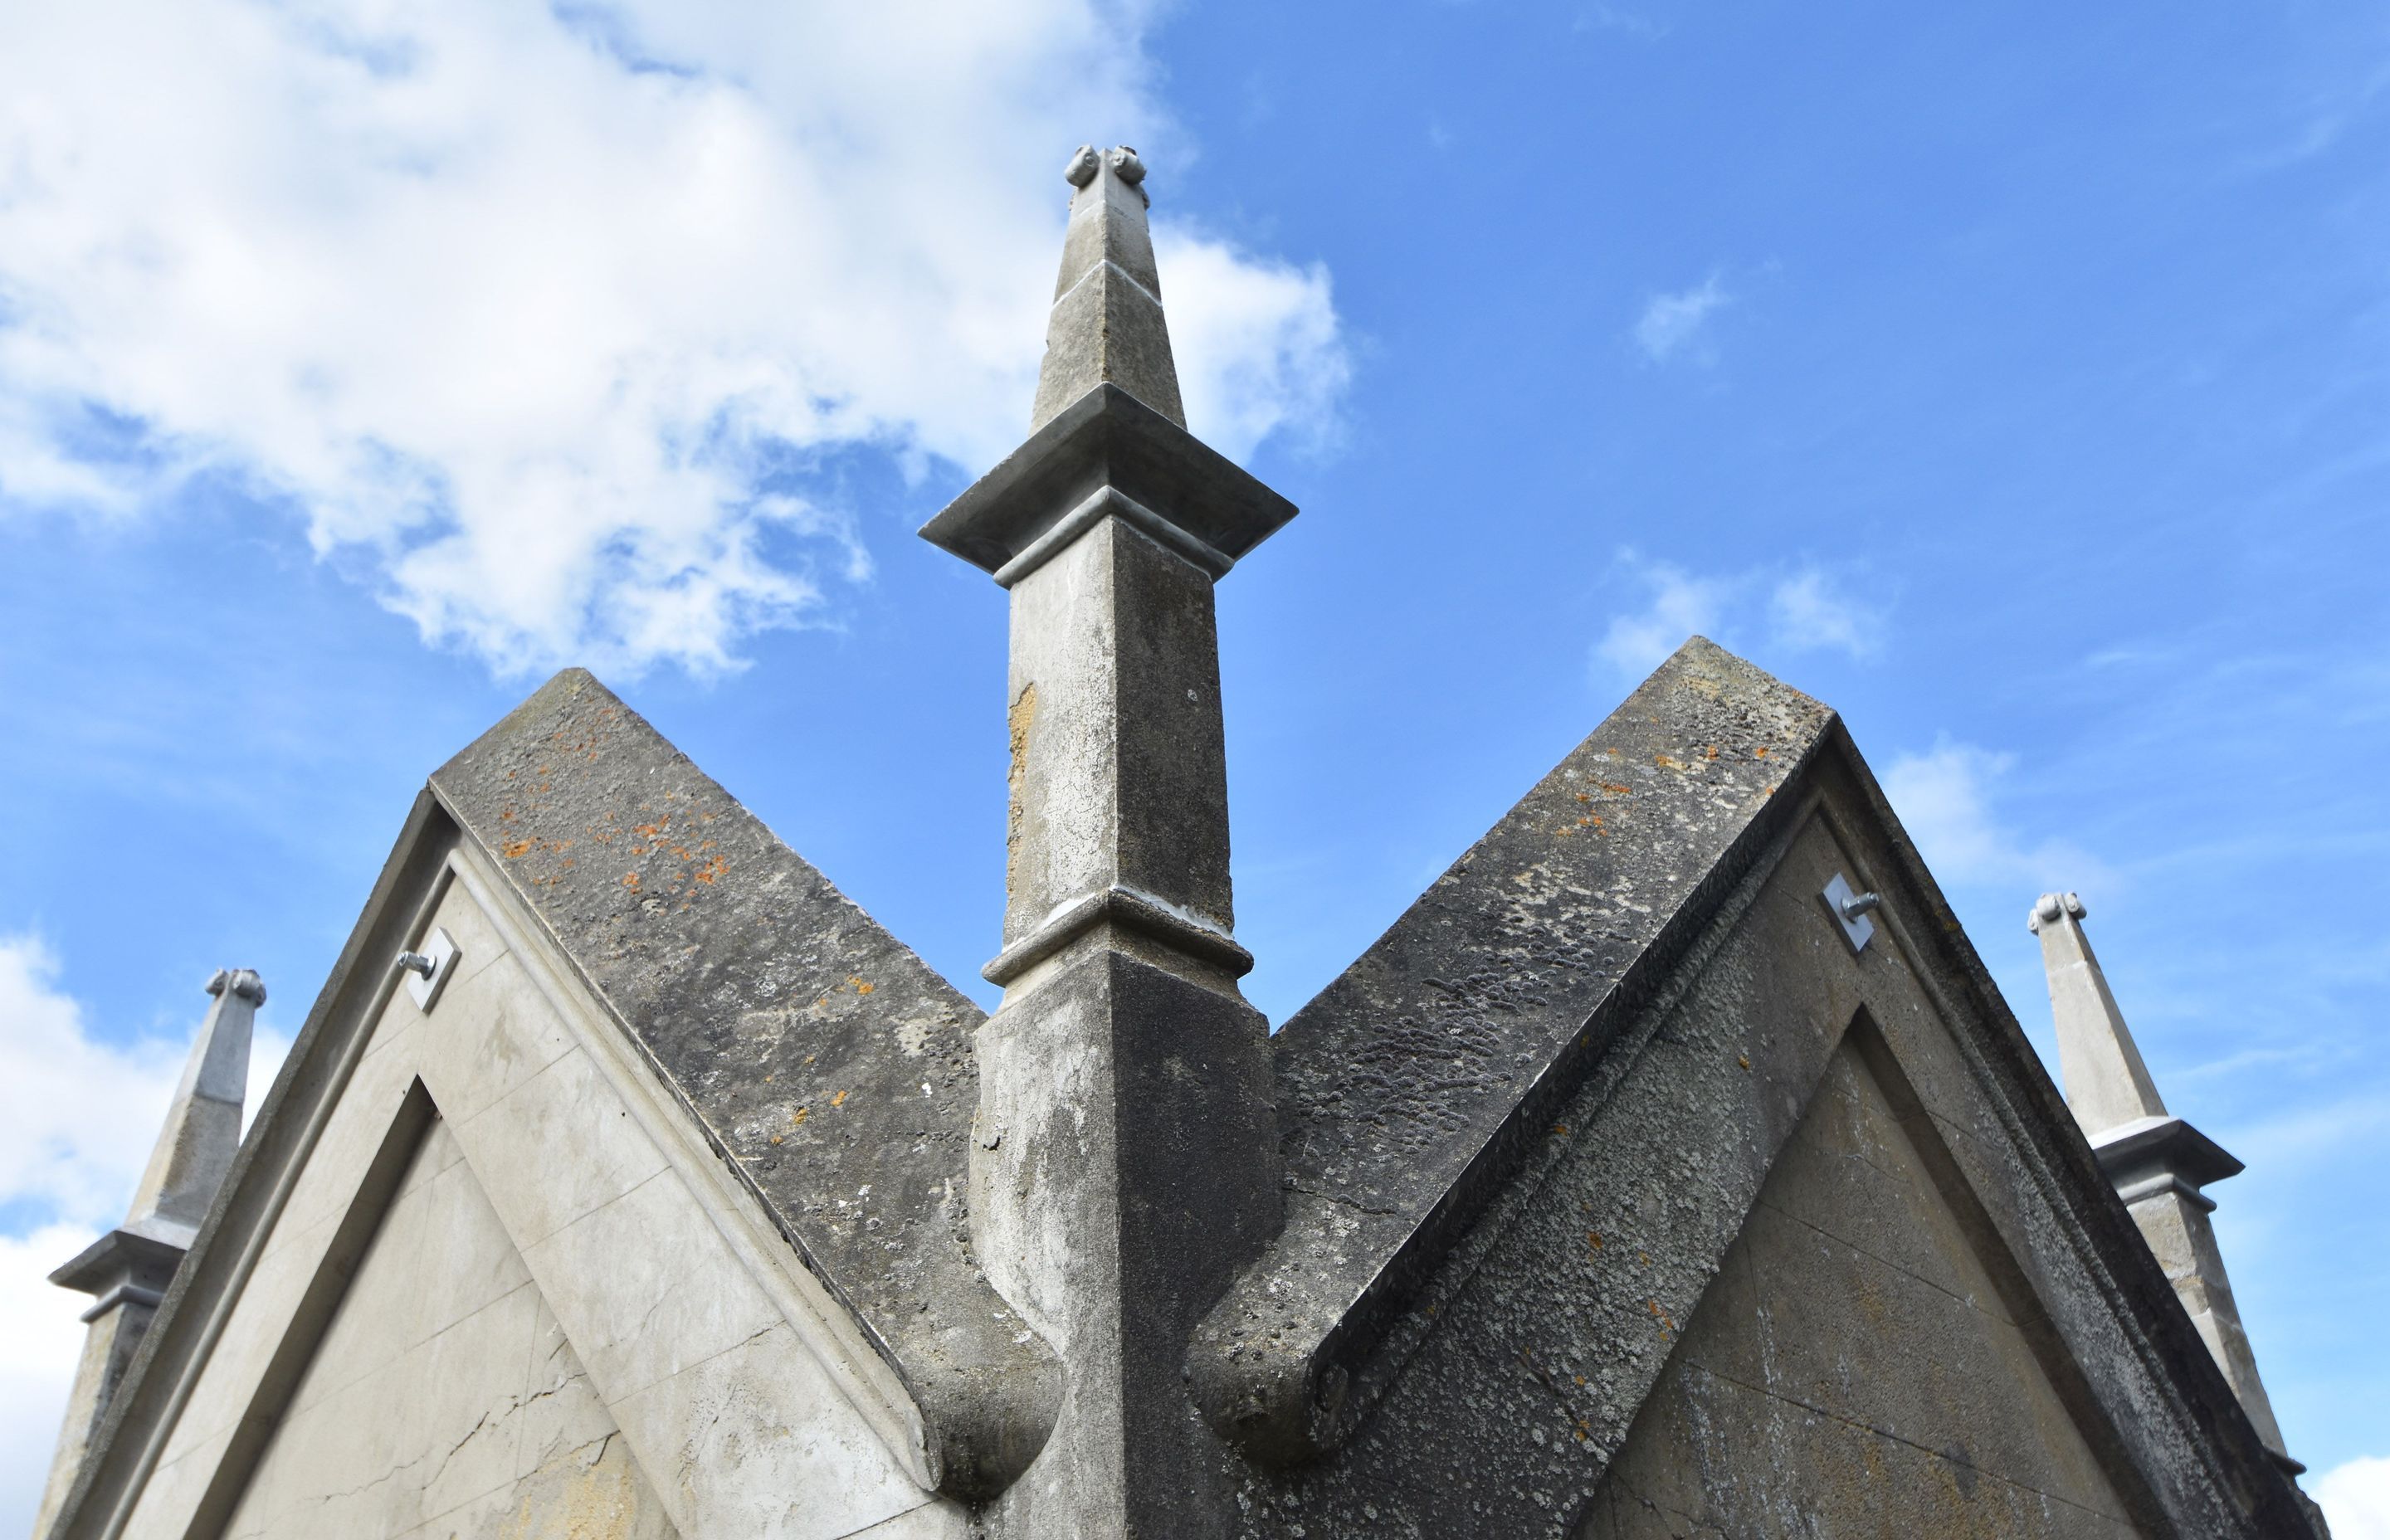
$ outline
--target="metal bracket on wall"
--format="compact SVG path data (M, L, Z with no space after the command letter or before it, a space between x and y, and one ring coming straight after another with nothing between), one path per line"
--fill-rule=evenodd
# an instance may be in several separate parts
M409 975L405 982L409 995L421 1012L430 1012L453 971L461 953L444 929L435 929L423 943L423 951L400 952L395 964Z
M1837 872L1826 885L1820 896L1837 921L1855 954L1863 952L1875 932L1874 923L1868 918L1869 913L1881 905L1881 896L1873 892L1857 892L1844 874Z

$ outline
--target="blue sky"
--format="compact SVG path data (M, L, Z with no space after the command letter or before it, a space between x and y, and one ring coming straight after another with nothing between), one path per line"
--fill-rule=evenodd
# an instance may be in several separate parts
M76 1301L36 1281L121 1203L212 968L259 967L271 1033L295 1032L425 774L564 661L585 661L795 846L957 982L996 949L1001 888L1003 596L910 533L1020 434L1075 143L1133 141L1145 154L1193 421L1305 510L1220 590L1241 937L1261 959L1248 989L1275 1020L1299 1007L1689 631L1706 633L1843 711L2030 1033L2050 1048L2027 906L2045 887L2080 889L2110 977L2171 1105L2250 1162L2217 1197L2224 1251L2286 1436L2348 1536L2390 1535L2386 1204L2359 1174L2390 1161L2382 776L2390 722L2390 22L2368 6L2184 4L1947 9L1661 4L894 7L795 21L732 6L274 9L219 1L9 11L1 72L0 380L0 982L17 1135L0 1135L1 1401L55 1393ZM29 1510L47 1433L10 1431L0 1508Z

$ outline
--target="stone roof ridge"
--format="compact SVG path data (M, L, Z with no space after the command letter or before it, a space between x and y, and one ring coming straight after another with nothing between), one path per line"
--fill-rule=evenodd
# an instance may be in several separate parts
M498 870L813 1273L844 1303L913 1393L926 1419L944 1489L964 1495L1000 1489L1034 1457L1050 1424L1060 1389L1053 1355L982 1277L970 1247L967 1148L978 1091L970 1038L984 1013L871 918L585 669L561 671L430 777L430 791Z
M1277 1241L1213 1309L1195 1336L1189 1362L1199 1401L1216 1427L1269 1464L1306 1460L1336 1444L1370 1399L1364 1364L1400 1320L1425 1277L1535 1146L1553 1113L1600 1060L1613 1033L1796 810L1777 795L1836 732L1834 712L1699 635L1685 644L1452 866L1351 966L1286 1023L1274 1043L1287 1221Z

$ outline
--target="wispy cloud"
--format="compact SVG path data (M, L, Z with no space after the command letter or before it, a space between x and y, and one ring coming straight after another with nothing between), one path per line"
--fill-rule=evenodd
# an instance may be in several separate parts
M1944 737L1928 751L1897 755L1882 774L1882 785L1895 813L1936 878L1947 886L2006 886L2028 894L2048 890L2109 888L2115 880L2109 867L2078 847L2061 840L2036 840L2011 828L1998 810L1999 782L2012 770L2015 757Z
M0 508L64 506L125 518L154 512L204 475L294 509L318 553L338 553L427 636L515 673L570 659L628 671L662 661L700 672L734 667L754 630L819 622L869 567L850 511L814 472L827 456L858 449L983 467L1017 442L1034 379L1064 201L1059 164L1092 124L1133 143L1161 123L1137 8L1068 0L1037 6L778 7L757 5L391 8L348 0L299 11L212 0L29 11L0 52ZM1331 417L1344 358L1326 272L1259 257L1168 219L1168 164L1153 176L1190 423L1232 456L1285 429L1316 431Z
M1736 299L1725 287L1721 274L1714 272L1700 285L1678 292L1656 294L1648 300L1633 327L1632 336L1637 345L1652 363L1664 364L1682 358L1698 364L1711 361L1715 353L1705 334L1711 317Z
M1839 572L1814 563L1786 570L1763 568L1721 574L1698 574L1669 563L1646 561L1630 551L1621 556L1620 571L1645 591L1643 605L1613 617L1592 650L1597 668L1624 678L1638 678L1694 635L1703 635L1727 646L1781 652L1838 651L1857 659L1873 655L1884 613L1876 603L1861 598Z
M1645 14L1597 1L1580 10L1574 20L1573 30L1581 32L1601 31L1620 32L1647 41L1653 41L1667 35L1671 28Z

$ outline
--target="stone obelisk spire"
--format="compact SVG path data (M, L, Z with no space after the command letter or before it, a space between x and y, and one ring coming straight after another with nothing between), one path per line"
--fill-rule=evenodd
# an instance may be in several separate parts
M90 1437L102 1418L176 1268L197 1235L238 1149L254 1016L266 993L258 974L246 969L216 971L205 988L214 998L198 1034L159 1137L124 1222L51 1275L51 1282L96 1297L82 1318L90 1325L34 1531L44 1534L76 1478Z
M1234 562L1294 515L1291 506L1186 431L1146 224L1145 170L1133 150L1081 148L1068 166L1073 209L1029 440L923 529L923 537L990 571L1010 595L1009 847L1003 949L983 971L1006 995L976 1042L981 1090L973 1154L973 1239L983 1267L1065 1361L1066 1404L1043 1454L988 1515L995 1534L1047 1538L1208 1534L1235 1506L1217 1483L1223 1461L1184 1384L1183 1359L1192 1325L1281 1224L1266 1024L1238 991L1252 958L1233 938L1226 776L1213 585Z
M2057 1030L2062 1080L2068 1103L2102 1165L2172 1283L2192 1321L2270 1453L2294 1474L2305 1468L2289 1457L2243 1328L2209 1217L2216 1205L2203 1186L2241 1173L2243 1164L2181 1119L2168 1114L2081 926L2088 910L2075 893L2042 894L2027 922L2039 938Z

